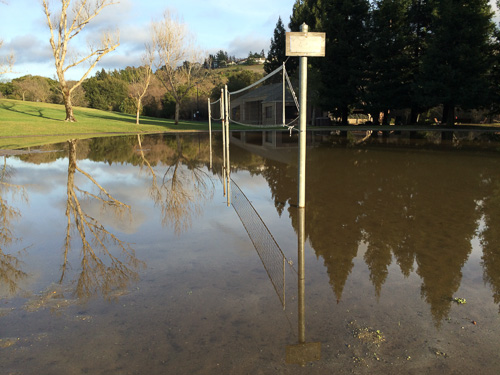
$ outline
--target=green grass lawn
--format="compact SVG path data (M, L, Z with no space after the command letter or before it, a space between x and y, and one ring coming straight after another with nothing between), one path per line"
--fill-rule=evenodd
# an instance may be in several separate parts
M135 116L121 113L104 111L87 108L75 107L74 112L77 123L65 123L65 109L63 105L40 103L6 99L0 99L0 149L17 149L61 142L71 139L80 139L123 134L153 133L166 132L187 132L208 131L208 122L181 121L176 126L173 120L147 117L140 117L140 125L135 125ZM355 126L351 125L343 127L314 127L314 130L368 130L372 129L389 131L396 130L396 126L367 126L363 125ZM493 131L498 131L499 128L492 125L464 124L456 128L465 130L469 128L476 130L489 128ZM256 130L256 128L230 124L231 130ZM211 130L221 130L221 122L214 122ZM260 129L272 130L284 128L264 126ZM427 126L428 130L440 130L435 126ZM401 127L401 129L410 129L407 127ZM418 125L415 130L420 130ZM426 130L424 126L421 130Z
M88 138L98 136L106 136L112 134L145 133L191 131L208 131L208 122L181 121L176 126L173 120L145 117L140 117L140 125L135 125L135 116L86 108L75 107L74 112L77 122L73 123L65 122L65 108L61 105L44 103L26 102L16 100L0 99L0 149L13 149L63 141L72 138ZM221 130L221 122L213 124L213 130Z

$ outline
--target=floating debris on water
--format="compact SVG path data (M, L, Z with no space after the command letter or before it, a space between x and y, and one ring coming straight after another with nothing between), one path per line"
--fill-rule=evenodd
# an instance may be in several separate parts
M0 339L0 348L7 348L16 344L19 340L19 338L15 338L15 337L13 338L4 338Z
M51 284L50 286L38 295L35 296L31 299L24 305L24 309L30 312L34 312L40 309L45 308L49 308L53 310L64 308L76 303L76 300L66 299L64 295L64 291L61 285L55 284Z

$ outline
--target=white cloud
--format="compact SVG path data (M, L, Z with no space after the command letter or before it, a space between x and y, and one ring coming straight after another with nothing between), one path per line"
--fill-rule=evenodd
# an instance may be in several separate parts
M239 36L235 38L229 43L228 50L228 54L232 56L241 57L247 57L250 51L254 53L260 53L262 49L267 50L269 47L270 41L263 37L252 35L247 35L243 36Z
M49 43L40 39L34 35L26 34L16 36L7 43L3 44L6 51L12 51L14 54L16 59L16 63L20 64L27 63L43 63L53 58L53 57Z
M141 59L141 54L118 54L113 52L103 58L100 62L97 70L103 69L108 70L120 69L124 68L128 66L139 66L142 64Z
M120 46L111 54L105 57L96 69L121 69L129 65L137 65L144 50L144 43L150 40L150 22L161 17L166 8L175 9L195 35L200 48L214 52L221 49L238 57L246 57L249 51L256 52L268 49L279 15L286 26L293 6L293 0L255 0L251 2L240 0L170 0L166 2L162 0L121 0L115 4L107 7L87 25L80 35L72 41L70 47L74 52L83 55L88 51L87 47L88 41L97 38L102 30L111 31L120 30ZM1 5L0 36L6 43L0 52L4 55L12 50L16 54L15 74L4 75L1 79L17 77L26 74L54 75L54 62L49 42L50 34L40 0L11 0L8 5ZM76 77L79 73L74 72L83 69L71 69L69 74ZM54 9L60 7L59 1L52 0Z

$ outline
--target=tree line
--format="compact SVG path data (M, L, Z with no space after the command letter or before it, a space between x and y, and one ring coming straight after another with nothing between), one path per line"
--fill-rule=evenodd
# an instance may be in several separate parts
M356 108L371 113L375 123L387 121L389 112L404 109L409 110L408 122L416 123L420 114L433 107L442 106L442 122L451 125L455 122L457 109L485 109L490 114L500 113L500 59L500 30L493 20L494 14L488 0L295 0L289 25L290 31L299 31L303 22L309 25L309 31L326 32L326 57L310 59L313 102L340 119L346 125L349 113ZM280 63L286 59L284 49L284 26L279 18L269 53L267 71L271 70L272 64Z
M73 106L93 108L108 111L114 111L133 115L137 115L137 104L134 92L138 92L137 76L146 68L142 67L128 67L120 70L98 70L94 76L86 79L78 89L73 92L72 99ZM238 67L233 69L209 70L205 71L205 78L189 90L180 107L179 114L180 119L190 120L196 113L196 118L206 119L208 115L207 110L207 100L215 101L220 98L221 89L227 84L229 91L235 91L245 87L262 78L262 74ZM65 104L57 81L47 77L27 75L5 82L0 82L0 97L21 100L59 104ZM144 116L174 119L175 115L175 100L159 81L154 72L147 90L142 100L139 113ZM73 85L74 81L69 80L68 84Z
M345 125L354 110L371 114L375 124L388 122L395 113L407 113L398 122L417 123L421 114L437 107L441 109L440 121L449 125L455 122L457 110L479 109L489 116L500 113L500 30L493 20L494 14L488 0L295 0L288 27L292 31L300 31L301 23L307 23L310 31L326 32L326 57L310 59L310 102ZM66 53L73 38L106 7L115 4L109 0L89 2L64 0L56 13L51 10L46 0L41 0L51 34L51 42L57 73L57 81L28 76L0 85L1 94L30 100L49 101L65 104L67 113L66 120L73 121L72 104L136 114L138 123L140 114L178 118L190 118L205 107L204 102L211 94L216 97L219 87L227 81L227 76L214 74L211 68L229 66L238 59L222 50L204 59L185 25L175 14L166 12L162 20L152 23L150 42L146 44L141 68L130 67L120 71L100 71L91 78L89 74L103 56L118 47L117 35L103 35L102 44L90 48L89 54L76 63L66 62ZM285 52L285 26L279 17L263 69L269 73L287 60L287 70L293 74L298 64L298 58L287 59ZM88 60L89 69L80 80L68 81L65 77L66 71ZM250 52L247 61L266 56L263 50L260 54ZM79 16L68 23L68 15L73 9ZM52 13L59 15L56 23Z
M79 35L88 23L98 16L103 9L114 4L111 0L88 1L78 0L63 0L56 7L46 0L41 0L50 34L50 42L56 68L57 81L49 78L29 75L15 79L8 83L0 83L0 94L7 97L27 100L65 104L66 112L66 121L76 121L73 111L74 105L135 114L137 125L141 114L151 116L173 118L177 124L180 118L189 119L206 117L206 101L213 91L228 81L251 83L263 76L258 74L247 74L242 71L234 71L218 74L212 71L211 60L215 60L222 66L227 66L229 61L236 61L235 57L229 57L227 53L221 50L216 56L212 56L203 63L203 57L193 35L189 31L186 24L173 12L165 11L162 19L151 23L150 32L151 37L149 42L145 43L141 66L111 71L100 70L93 77L89 74L103 56L119 47L119 34L104 33L99 44L89 47L88 54L75 61L67 58L72 45L72 39ZM81 78L73 81L66 78L68 71L85 62L89 64ZM263 57L264 51L259 54L249 53L248 60ZM0 74L12 68L2 61Z

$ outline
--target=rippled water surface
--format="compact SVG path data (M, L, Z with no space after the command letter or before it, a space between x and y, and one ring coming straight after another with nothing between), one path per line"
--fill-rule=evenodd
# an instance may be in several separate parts
M297 209L297 146L295 133L232 133L230 149L231 181L224 183L221 134L214 134L212 161L208 135L143 135L75 141L41 147L2 157L0 181L0 374L328 374L339 373L380 374L497 374L500 370L500 151L492 134L487 140L468 137L441 144L437 137L409 142L403 136L365 140L363 135L312 134L308 140L306 210Z

